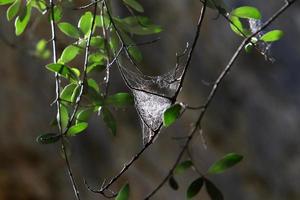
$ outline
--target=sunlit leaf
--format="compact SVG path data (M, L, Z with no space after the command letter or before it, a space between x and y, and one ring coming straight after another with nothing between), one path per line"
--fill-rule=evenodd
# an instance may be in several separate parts
M16 0L7 10L7 18L9 22L11 20L18 14L19 8L20 10L21 0Z
M80 53L81 49L78 47L74 45L70 45L66 47L62 53L62 54L59 60L58 61L59 63L64 64L65 64L71 61Z
M270 31L266 33L262 36L261 35L260 40L263 40L265 42L274 42L280 40L283 36L284 35L283 31L279 30L274 30Z
M231 21L230 26L233 31L237 34L241 36L247 35L246 34L246 33L242 24L242 23L238 17L234 16L231 15L230 18Z
M227 169L235 165L240 162L243 158L244 157L238 154L232 153L230 153L226 155L221 159L217 161L212 165L211 166L208 171L209 173L216 174L221 173Z
M104 46L104 41L103 37L99 36L94 36L96 37L92 37L90 43L90 45L94 47L103 48Z
M70 37L77 39L80 37L80 32L76 27L69 23L65 22L62 22L58 24L59 29L65 34Z
M54 72L55 72L61 75L62 77L69 78L77 79L78 78L77 76L72 69L65 65L57 63L54 63L46 65L46 68L51 71Z
M0 5L4 5L13 3L15 0L0 0Z
M82 132L88 127L88 123L84 122L80 122L82 123L78 123L70 127L70 128L67 133L68 136L73 136L77 135Z
M231 12L231 15L233 15L240 18L257 19L261 19L261 14L259 10L257 8L249 6L242 6L244 7L239 7L235 9Z
M30 2L32 1L29 1L23 11L22 15L17 17L15 20L15 32L17 36L21 35L24 31L28 24L31 16L31 9L32 7Z
M78 112L78 114L76 116L76 124L83 122L87 122L93 113L94 109L92 108L87 108L85 109L84 109Z
M75 88L76 88L77 84L73 83L72 83L68 85L64 87L64 88L61 92L60 98L63 100L68 101L66 102L71 102L71 98Z
M180 115L182 107L180 104L175 104L173 105L164 112L163 117L163 123L165 127L167 127L174 123L178 118Z
M60 21L63 15L63 12L61 6L57 5L55 5L54 8L53 13L54 11L54 22L56 22L56 23Z
M82 15L78 23L78 26L81 30L85 36L88 36L91 30L92 24L93 16L91 12L85 12L84 15Z

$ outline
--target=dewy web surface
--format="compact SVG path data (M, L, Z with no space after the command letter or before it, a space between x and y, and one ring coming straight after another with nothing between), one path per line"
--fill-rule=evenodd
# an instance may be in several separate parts
M155 132L159 131L162 123L162 119L164 111L172 105L171 99L175 94L179 88L182 75L184 70L184 66L177 63L175 68L165 74L158 76L148 76L141 73L142 72L135 71L120 65L120 70L123 75L123 77L132 91L134 96L135 106L138 113L140 117L141 124L143 132L143 143L145 144L150 141L153 136Z

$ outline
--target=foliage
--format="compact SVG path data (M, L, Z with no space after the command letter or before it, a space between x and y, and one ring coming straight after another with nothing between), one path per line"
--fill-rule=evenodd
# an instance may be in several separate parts
M52 53L47 47L49 42L45 38L38 41L36 45L34 55L43 59L47 59L52 55L53 61L44 67L56 77L57 94L56 98L57 110L56 120L57 131L40 135L36 140L39 144L50 144L62 140L63 150L65 138L74 137L87 132L90 118L93 114L99 115L113 136L117 136L118 128L113 109L126 107L134 105L136 100L132 94L122 91L113 94L109 94L109 77L110 69L113 64L119 66L119 52L125 52L132 63L140 63L144 57L135 41L136 36L145 36L158 34L163 31L162 27L152 22L144 13L144 8L141 1L135 0L125 0L121 1L123 5L132 15L121 17L114 15L109 1L104 0L93 2L85 8L93 8L93 11L84 11L85 7L78 9L82 11L77 24L65 21L64 14L65 10L63 1L57 1L55 5L52 1L38 0L28 0L24 3L20 0L0 0L0 5L7 7L6 16L8 21L14 21L15 33L18 37L24 33L29 24L35 21L35 18L31 19L35 9L39 15L44 16L50 21L52 33ZM268 44L280 40L283 35L283 31L277 29L264 33L261 26L255 29L244 22L260 22L263 14L254 6L243 6L235 8L228 14L228 8L222 0L201 1L204 5L203 16L206 7L218 12L226 19L232 31L246 40L245 48L247 52L254 46L261 52L260 43ZM192 170L199 176L190 183L186 191L186 199L192 199L200 192L204 185L209 196L214 200L220 200L224 198L221 192L206 176L221 173L240 162L244 157L231 152L211 165L204 175L200 172L191 156L187 160L181 161L183 154L179 154L178 159L166 179L173 190L178 190L180 184L176 180L176 176L183 176L186 171ZM175 103L177 96L168 99L172 103L163 111L162 122L164 127L169 127L179 119L184 111L190 108L182 103ZM192 132L187 138L183 151L187 150L196 130L201 129L201 121L211 100L214 96L216 88L212 88L212 92L203 108ZM57 50L56 46L58 30L70 42L56 59ZM126 183L114 197L118 200L125 200L129 199L130 186ZM152 145L154 135L141 151L123 169L117 179L135 162L148 146ZM99 81L93 78L97 74L104 75L105 81ZM76 60L84 60L83 66L74 66ZM226 75L226 71L220 75L220 81ZM73 186L77 191L72 175L71 178ZM182 86L182 80L177 93L178 94ZM109 191L109 184L103 188ZM196 32L195 44L199 35ZM68 170L71 171L70 166L67 160ZM141 90L152 95L159 95ZM190 63L188 59L186 69ZM198 26L200 31L201 20ZM104 194L105 190L98 193Z

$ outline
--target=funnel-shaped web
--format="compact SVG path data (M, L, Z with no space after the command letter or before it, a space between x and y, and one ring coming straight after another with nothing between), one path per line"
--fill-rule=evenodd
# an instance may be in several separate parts
M172 104L171 99L176 93L179 88L182 75L184 70L184 66L177 63L176 67L167 73L159 76L149 76L145 75L140 72L129 69L122 66L120 66L120 70L124 79L129 87L132 91L134 96L135 106L138 113L139 114L143 132L143 145L150 141L153 135L160 130L162 123L162 119L164 111Z
M265 41L258 41L257 44L258 47L261 51L265 57L266 60L274 61L275 60L271 55L271 43L263 42ZM249 24L251 32L251 33L255 33L257 31L262 27L262 23L261 20L253 19L249 19ZM256 35L260 38L264 33L265 32L261 31Z

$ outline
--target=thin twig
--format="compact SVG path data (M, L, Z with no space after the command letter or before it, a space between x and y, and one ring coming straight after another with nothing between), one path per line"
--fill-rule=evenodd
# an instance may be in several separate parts
M61 136L61 144L62 150L64 155L68 173L74 192L75 196L77 200L80 200L80 196L75 179L73 175L72 170L67 153L65 144L63 131L62 128L61 112L60 105L61 107L60 94L60 77L58 73L55 73L56 91L56 100L57 114L57 118L56 116L59 132ZM54 19L54 5L55 7L53 0L49 0L50 6L50 21L52 37L52 41L53 63L57 63L56 41L56 31Z
M216 80L211 91L208 96L206 101L193 128L190 133L185 143L176 160L169 171L167 175L162 181L145 199L147 200L151 198L167 181L172 175L174 171L174 170L180 161L188 147L195 134L197 131L198 127L200 127L201 123L210 104L214 98L221 82L222 82L231 69L233 65L242 51L244 46L250 41L252 37L256 36L259 32L263 30L268 26L284 12L289 6L293 4L296 0L291 0L293 1L287 1L284 6L280 8L277 12L264 23L261 28L254 33L252 34L248 37L244 39L237 49L224 69L220 74Z
M90 31L85 49L85 56L83 70L82 80L80 83L80 90L77 99L76 99L74 108L70 118L69 118L66 129L65 128L64 134L66 134L70 128L75 118L76 114L78 110L79 109L83 94L84 94L84 90L86 86L87 80L87 75L88 59L90 52L90 45L93 32L95 25L97 9L97 2L94 3L93 16L92 23Z
M135 62L133 57L131 55L129 51L129 48L126 43L121 34L121 32L115 23L113 18L109 10L109 8L106 0L103 0L104 3L107 11L107 14L113 27L115 31L117 36L124 47L125 52L127 56L130 61L140 73L140 68L136 62Z
M154 131L154 134L150 139L139 152L132 157L130 161L124 164L124 166L119 173L110 180L109 183L97 190L95 189L89 189L93 192L97 193L104 194L104 191L109 189L109 187L121 177L131 166L134 162L140 158L140 157L151 145L163 126L163 124L161 123L158 129ZM205 13L205 4L202 8L200 13L196 31L197 31L195 37L193 41L193 45L191 50L190 50L188 59L186 64L185 66L186 70L190 64L190 61L192 57L194 50L195 47L199 37L199 34L202 23ZM116 62L119 68L122 68L119 65L118 59L116 59ZM125 82L130 89L132 89L129 84ZM138 89L134 88L132 88L136 90ZM181 88L177 89L180 90L180 89ZM175 102L174 100L173 104ZM158 94L153 94L156 95ZM177 95L176 98L178 95L177 93Z

